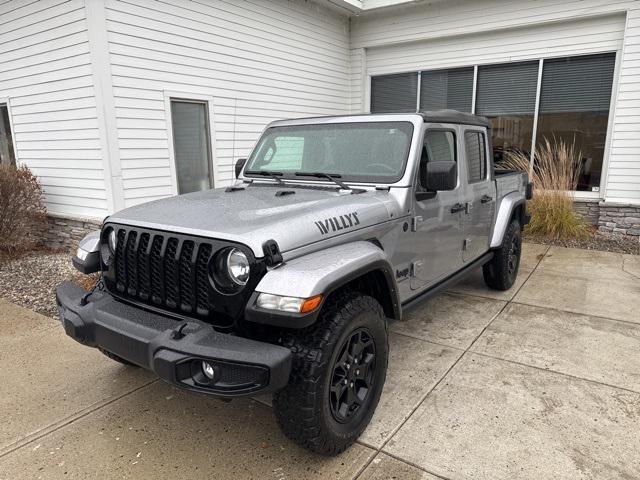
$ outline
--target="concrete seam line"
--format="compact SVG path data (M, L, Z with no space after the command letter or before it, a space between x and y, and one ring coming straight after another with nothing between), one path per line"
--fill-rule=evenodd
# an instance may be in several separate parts
M537 366L524 363L488 354L475 351L470 351L469 354L475 355L521 366L535 369L540 371L562 376L595 384L628 392L636 395L640 395L640 391L635 390L603 382L574 375L556 370L548 369Z
M509 302L515 305L520 305L527 306L560 312L567 313L589 317L597 319L610 320L610 321L622 323L630 325L634 325L640 328L640 323L621 319L608 317L601 315L595 315L575 310L571 310L552 307L543 306L538 304L529 303L518 301L520 302Z
M451 349L463 352L466 351L465 348L457 347L425 339L406 333L402 332L390 331L390 333L402 336L434 345Z
M19 449L64 427L81 419L98 410L132 394L159 381L157 378L151 381L139 386L134 389L114 398L97 402L81 410L58 421L48 425L37 431L7 446L0 450L0 458L1 458Z
M382 452L384 448L395 435L408 421L427 398L440 384L449 374L452 370L467 353L474 354L470 350L471 348L483 334L496 318L502 314L507 307L512 303L509 299L496 314L492 317L488 323L456 360L446 371L442 376L426 394L421 399L418 404L402 422L397 426L383 443L381 447L377 449L377 453ZM535 271L542 260L546 255L550 247L548 246L521 286L517 290L512 299L515 297L524 286L528 280ZM357 474L355 478L361 475L371 463L374 457L365 464ZM425 472L444 478L426 469L422 468ZM388 454L386 451L382 453Z

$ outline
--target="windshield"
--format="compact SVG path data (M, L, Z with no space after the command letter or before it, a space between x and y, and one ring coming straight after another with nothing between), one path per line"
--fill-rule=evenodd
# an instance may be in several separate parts
M398 181L403 175L407 160L414 126L409 122L389 121L391 122L367 122L320 124L292 126L272 127L265 132L248 161L244 171L246 176L258 175L257 172L273 172L284 178L304 179L304 173L327 174L352 182L391 183Z

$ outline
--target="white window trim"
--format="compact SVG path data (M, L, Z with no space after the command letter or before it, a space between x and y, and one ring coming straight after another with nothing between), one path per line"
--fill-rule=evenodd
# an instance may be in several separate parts
M219 177L217 156L216 155L216 147L214 119L214 101L213 96L186 92L172 91L164 90L165 113L169 156L170 162L171 186L173 195L178 195L178 183L173 134L171 107L171 100L182 100L206 103L208 115L211 170L213 178L213 188L218 188L221 184Z
M15 130L12 115L11 105L9 97L0 97L0 104L6 104L8 113L9 123L10 128L12 137L13 150L15 161L16 166L21 166L22 164L19 159L17 144Z

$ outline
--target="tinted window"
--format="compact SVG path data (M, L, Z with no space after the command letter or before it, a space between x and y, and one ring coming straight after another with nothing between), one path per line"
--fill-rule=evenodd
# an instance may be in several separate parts
M487 168L485 140L484 134L480 132L470 131L465 132L465 149L469 180L468 178L469 183L480 181L486 178Z

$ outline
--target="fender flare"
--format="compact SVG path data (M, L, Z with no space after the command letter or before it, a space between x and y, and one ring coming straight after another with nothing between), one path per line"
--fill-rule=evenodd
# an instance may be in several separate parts
M513 213L518 206L525 203L525 195L520 192L511 192L504 197L499 205L490 244L490 248L499 248L502 244L503 238L507 228L511 220Z
M379 246L367 241L357 241L351 243L335 246L299 257L267 272L255 288L255 293L265 293L302 298L308 298L321 294L325 297L333 291L351 281L373 271L380 271L384 276L386 286L391 297L391 303L393 311L393 318L400 319L401 313L400 301L393 272L393 268L385 252Z

